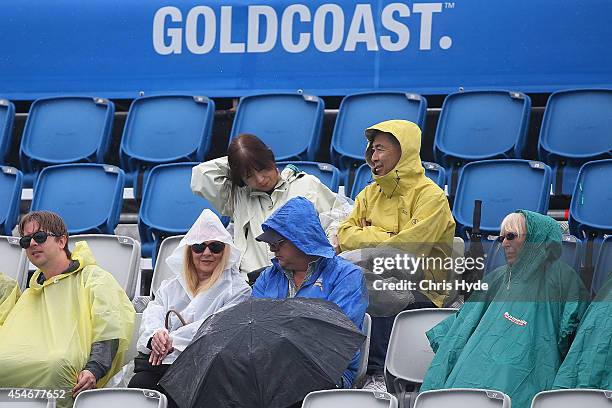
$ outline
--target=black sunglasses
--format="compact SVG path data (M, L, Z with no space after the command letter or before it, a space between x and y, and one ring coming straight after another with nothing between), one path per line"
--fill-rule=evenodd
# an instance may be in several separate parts
M287 239L281 239L273 243L268 243L269 247L272 252L274 252L278 251L280 247L286 240Z
M218 254L224 251L225 245L224 243L216 241L207 244L205 243L195 244L191 245L191 248L194 253L199 254L203 253L207 247L208 249L209 247L210 252L214 254Z
M38 231L33 234L21 237L19 242L21 247L25 249L29 248L32 238L37 244L42 244L46 241L49 236L58 237L63 236L43 231Z
M500 235L498 239L501 243L504 239L507 239L509 241L511 241L518 237L518 234L512 232L508 232L508 233Z

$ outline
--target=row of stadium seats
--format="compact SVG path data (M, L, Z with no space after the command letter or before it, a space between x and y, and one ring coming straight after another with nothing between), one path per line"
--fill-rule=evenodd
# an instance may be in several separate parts
M448 183L453 193L458 169L472 161L501 158L520 158L524 156L531 106L530 98L524 93L493 90L461 92L448 95L444 101L435 136L434 157L448 172ZM128 173L127 185L133 185L139 172L159 164L182 161L203 161L210 149L212 141L211 133L215 107L213 100L205 96L144 96L134 100L129 111L120 146L121 167ZM92 162L103 163L108 151L114 113L114 103L104 98L62 97L37 100L32 104L21 140L20 160L26 186L33 185L35 177L44 166L72 162ZM585 162L612 157L612 90L593 90L560 91L550 95L544 116L538 146L540 159L552 167L555 194L571 194L578 170ZM229 141L241 133L254 133L271 146L278 160L313 160L320 145L324 108L323 100L313 95L295 94L267 94L244 97L239 103ZM383 120L394 119L412 120L424 130L427 107L427 100L420 95L401 92L348 94L341 103L333 133L330 154L332 162L341 170L346 187L350 169L355 169L364 162L365 140L362 133L365 128ZM0 163L5 163L11 140L14 106L8 100L0 100Z

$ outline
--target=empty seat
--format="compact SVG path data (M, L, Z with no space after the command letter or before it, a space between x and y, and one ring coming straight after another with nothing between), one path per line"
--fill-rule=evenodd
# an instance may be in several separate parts
M532 402L531 408L574 408L578 407L599 408L610 408L612 405L612 391L587 389L565 389L561 390L544 391L537 394L534 398Z
M215 211L207 201L192 192L190 186L192 168L199 163L188 162L159 165L153 168L150 173L144 188L138 223L142 253L143 257L152 257L154 262L157 245L164 237L183 234L187 232L204 208L208 208Z
M215 106L213 100L204 96L167 95L136 98L131 104L121 141L120 156L122 166L130 176L128 182L129 186L134 184L139 170L148 169L158 164L186 161L203 161L211 146L211 133L213 125Z
M560 259L575 270L578 273L580 270L582 242L572 235L562 235L562 251ZM500 266L505 265L506 261L504 251L499 240L494 240L488 248L485 271L486 274Z
M594 89L566 90L553 93L548 100L540 132L538 151L541 160L553 167L553 183L555 194L571 195L573 191L576 178L581 165L592 160L612 158L612 90Z
M10 149L15 111L14 104L5 99L0 99L0 164L6 163L8 153Z
M56 402L53 395L60 396L65 391L55 390L38 390L18 388L0 388L0 407L33 408L56 408Z
M466 163L481 160L501 158L520 158L526 142L531 103L530 98L521 92L497 91L491 91L474 91L453 93L447 96L443 104L436 132L434 146L434 154L435 160L446 168L449 181L450 191L454 191L455 187L452 174Z
M371 335L371 325L372 323L370 315L366 312L363 323L362 331L366 338L363 343L360 349L360 357L359 364L355 379L353 383L353 388L360 388L366 375L370 345Z
M132 388L108 388L104 389L85 390L75 397L74 408L96 408L119 407L142 408L167 408L167 399L164 394L157 391L151 390Z
M46 167L41 171L34 189L34 193L31 210L48 210L58 213L64 220L67 226L69 234L102 233L112 235L118 223L123 200L124 172L118 167L109 165L86 163L69 164Z
M103 163L110 143L114 111L114 104L107 99L86 97L56 97L36 100L32 105L27 119L20 146L20 157L21 167L24 172L24 183L28 188L34 184L37 174L43 166L58 164L80 162L92 162Z
M26 287L28 260L25 251L21 247L19 243L19 237L7 236L0 236L0 258L2 261L2 265L0 271L6 275L16 280L23 291Z
M542 162L513 159L507 160L490 160L469 163L462 169L457 187L453 210L458 230L460 236L466 236L473 225L473 212L475 200L482 200L482 206L480 230L485 234L498 235L501 222L506 215L519 209L524 209L546 214L548 209L551 180L551 169Z
M175 276L175 273L170 268L165 261L167 257L171 255L178 246L184 235L166 237L161 243L157 257L159 261L155 263L151 284L150 293L151 296L158 290L162 282L165 280Z
M596 261L591 288L592 294L596 295L604 284L605 284L612 275L612 235L605 238L599 247L599 253Z
M373 181L371 169L368 164L365 163L356 170L351 191L351 198L355 198L365 187ZM425 170L425 175L433 181L444 190L446 181L446 175L443 167L436 163L426 162L421 162Z
M140 244L132 238L123 236L109 235L73 235L69 237L69 248L72 250L76 242L82 241L86 241L94 256L98 265L105 270L111 273L123 288L130 299L133 299L135 293L137 277L139 272L140 264Z
M424 392L418 395L415 402L414 408L437 408L442 407L465 408L511 408L511 401L509 396L499 391L476 389L443 389Z
M385 365L385 378L388 390L398 395L399 402L404 406L402 401L406 401L406 392L407 386L420 387L434 355L425 333L447 317L456 312L456 309L442 309L427 308L403 311L396 316L389 341Z
M18 170L12 167L6 166L0 166L0 235L12 235L12 230L18 222L21 198L22 182L22 173Z
M299 170L312 175L316 177L331 190L337 193L339 188L340 180L340 172L335 166L325 163L301 161L286 161L282 162L277 162L277 165L281 171L286 165L295 165Z
M601 236L604 234L612 234L612 211L610 211L610 203L612 200L612 189L610 188L612 177L612 159L608 159L586 163L581 167L575 187L570 206L569 220L570 232L580 238L585 238L590 232Z
M397 408L398 404L397 399L389 393L369 390L361 390L336 389L332 390L316 391L308 394L302 404L302 408L327 408L331 407L336 408Z
M382 121L397 119L410 121L416 123L424 131L427 107L427 100L419 94L400 92L369 92L348 95L341 102L332 137L330 152L333 163L338 166L345 175L345 185L347 180L346 175L350 168L355 168L365 161L365 150L367 143L364 133L365 129Z
M243 97L239 103L231 131L230 142L239 135L243 133L254 134L270 147L278 161L291 160L304 160L313 161L319 144L324 111L324 104L322 100L314 95L294 94L266 94Z

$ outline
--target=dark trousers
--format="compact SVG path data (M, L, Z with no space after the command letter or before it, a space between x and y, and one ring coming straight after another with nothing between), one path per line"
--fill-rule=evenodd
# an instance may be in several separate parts
M160 370L150 371L140 371L135 374L130 381L127 388L138 388L154 390L158 391L162 393L167 396L168 402L168 408L179 408L176 404L168 395L163 388L158 385L159 380L161 379L167 370L171 365L163 365L157 366Z
M371 335L367 374L373 375L384 374L384 368L387 350L393 325L396 315L387 317L372 317ZM424 295L417 291L414 291L415 302L407 306L404 310L409 310L425 308L435 308L436 306Z

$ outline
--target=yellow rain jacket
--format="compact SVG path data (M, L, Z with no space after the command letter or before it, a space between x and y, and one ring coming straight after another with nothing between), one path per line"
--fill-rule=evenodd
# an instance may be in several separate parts
M0 327L2 326L8 314L13 307L16 303L21 293L17 282L0 272Z
M385 175L381 176L373 175L374 181L358 194L351 216L341 224L338 231L339 244L343 251L380 245L396 247L421 256L451 257L455 223L444 192L426 176L420 160L421 131L417 125L411 122L402 120L388 120L366 129L366 136L370 141L366 150L366 160L371 166L371 138L374 130L390 133L399 141L401 148L401 157L395 168ZM440 285L440 290L421 291L438 307L442 306L447 294ZM441 282L447 278L447 272L442 269L424 270L423 280ZM370 226L362 227L360 221L364 217Z
M50 390L63 390L66 398L58 399L58 406L72 406L71 390L75 386L77 377L89 360L92 343L114 339L119 339L118 349L109 372L97 382L97 387L101 387L119 370L124 354L130 342L135 316L133 307L124 291L111 274L98 266L86 242L77 242L71 257L80 263L76 271L58 275L47 280L41 285L36 282L41 271L37 269L30 281L30 288L24 291L0 329L0 387L21 387Z

